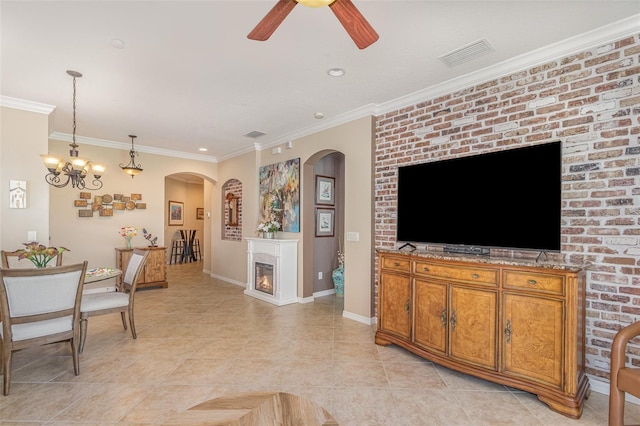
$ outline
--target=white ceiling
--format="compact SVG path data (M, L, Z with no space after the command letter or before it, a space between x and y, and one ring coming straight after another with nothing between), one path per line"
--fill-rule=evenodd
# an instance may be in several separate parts
M54 137L65 140L72 131L72 80L65 70L76 70L85 75L77 81L77 133L81 151L83 142L130 149L129 134L137 134L136 147L140 152L155 152L218 161L248 150L262 149L364 114L379 113L417 93L446 86L448 81L466 79L490 69L503 69L543 58L564 46L590 42L593 31L640 28L640 1L521 1L449 1L352 0L381 37L369 47L359 51L328 7L313 9L298 5L266 43L245 38L277 0L183 1L0 1L1 45L0 94L5 105L20 99L55 106ZM484 38L496 49L493 53L451 68L438 59L442 55ZM341 78L327 76L328 68L343 67L347 73ZM256 140L243 136L253 130L267 133ZM112 39L123 40L124 49L112 47ZM323 112L324 120L314 119L315 112ZM202 147L209 149L205 154L197 150Z

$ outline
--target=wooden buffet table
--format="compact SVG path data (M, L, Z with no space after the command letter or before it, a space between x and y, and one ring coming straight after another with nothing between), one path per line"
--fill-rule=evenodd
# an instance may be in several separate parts
M427 253L417 251L409 254L391 250L378 250L378 328L374 341L380 345L396 344L419 356L454 370L535 394L553 410L572 418L579 418L591 387L585 373L585 267L486 257Z
M158 287L167 288L168 284L166 276L166 247L137 247L134 249L145 250L150 252L142 272L138 280L138 288L153 287ZM125 270L134 248L129 249L125 248L116 248L116 268ZM118 277L119 284L121 284L122 276Z

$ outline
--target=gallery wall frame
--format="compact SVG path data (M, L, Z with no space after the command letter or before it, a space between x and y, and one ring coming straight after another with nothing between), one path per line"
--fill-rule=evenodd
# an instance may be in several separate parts
M316 210L316 228L315 237L334 237L335 212L335 208L327 208L318 207Z
M204 208L196 208L196 220L204 220Z
M319 205L335 205L335 178L333 177L318 175L316 175L316 198L315 203Z
M184 226L184 203L177 201L171 201L171 199L168 203L168 226Z

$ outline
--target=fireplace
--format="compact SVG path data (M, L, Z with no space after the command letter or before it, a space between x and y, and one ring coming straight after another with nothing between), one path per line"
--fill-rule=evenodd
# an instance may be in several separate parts
M264 292L270 295L274 294L273 287L274 289L274 265L262 262L254 261L255 269L255 274L254 278L255 286L255 290Z
M247 285L245 294L279 306L298 302L297 293L297 246L298 240L290 239L275 239L245 238L248 242Z

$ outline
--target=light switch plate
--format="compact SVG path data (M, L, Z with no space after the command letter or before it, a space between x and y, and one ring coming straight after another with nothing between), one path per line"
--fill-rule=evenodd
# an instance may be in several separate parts
M359 241L359 233L357 232L347 232L346 237L347 241Z
M27 241L32 242L37 241L37 232L35 231L28 231Z

